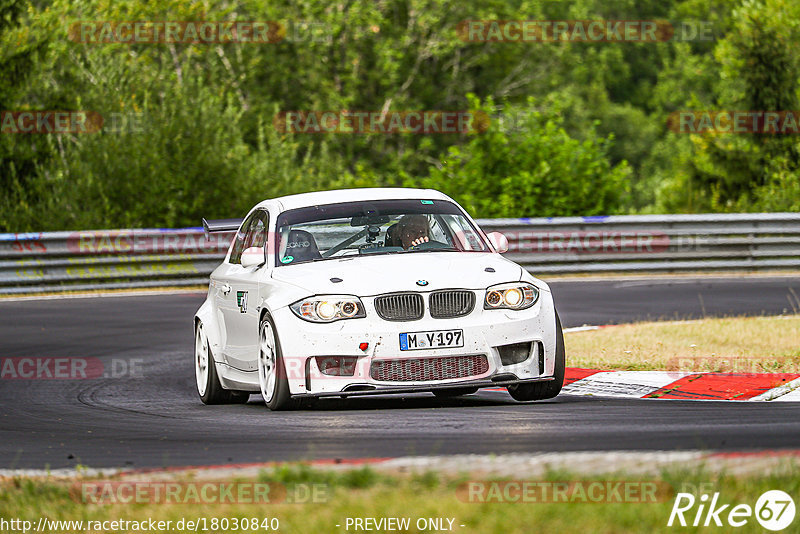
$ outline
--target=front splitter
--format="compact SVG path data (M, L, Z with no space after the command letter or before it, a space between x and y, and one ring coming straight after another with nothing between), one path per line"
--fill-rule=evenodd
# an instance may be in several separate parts
M361 396L393 394L408 393L430 392L434 390L451 389L472 388L503 387L511 385L553 381L554 377L540 377L529 379L520 379L496 381L488 380L484 380L444 384L440 385L406 386L388 386L390 387L375 386L368 384L354 384L347 387L375 387L375 389L344 391L334 392L310 393L294 395L292 397L301 398L338 397Z

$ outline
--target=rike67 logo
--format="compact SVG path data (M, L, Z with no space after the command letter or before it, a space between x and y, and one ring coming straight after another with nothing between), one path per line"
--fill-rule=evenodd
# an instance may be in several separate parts
M747 524L754 518L764 529L771 531L781 531L790 526L794 520L796 511L794 502L791 496L780 490L770 490L762 494L757 500L753 508L748 504L738 504L724 503L720 498L720 493L716 492L710 497L705 493L701 495L698 500L692 493L677 493L671 512L667 526L685 526L701 527L718 526L741 527Z

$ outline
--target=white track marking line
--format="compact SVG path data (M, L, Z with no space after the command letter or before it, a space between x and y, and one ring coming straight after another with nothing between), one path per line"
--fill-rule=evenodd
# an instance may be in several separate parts
M563 333L569 333L587 331L597 330L600 329L600 326L593 326L583 325L585 326L568 328L562 329Z
M631 398L641 398L673 383L682 378L697 373L683 372L645 371L614 371L596 373L565 386L562 391L569 394L609 396Z
M799 378L769 390L757 396L747 399L751 401L796 401L800 400L800 378Z

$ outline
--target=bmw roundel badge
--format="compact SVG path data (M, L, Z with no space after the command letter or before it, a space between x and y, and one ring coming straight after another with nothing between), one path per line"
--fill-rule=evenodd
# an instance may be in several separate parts
M426 280L419 280L415 283L419 286L427 286L429 282Z

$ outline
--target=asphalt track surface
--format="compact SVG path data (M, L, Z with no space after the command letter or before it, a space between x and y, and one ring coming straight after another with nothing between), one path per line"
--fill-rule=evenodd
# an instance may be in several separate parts
M385 457L465 453L506 453L601 450L752 450L800 448L800 422L797 403L753 403L629 400L561 395L549 402L517 404L504 392L486 392L455 399L438 399L429 394L348 399L324 399L312 410L272 413L255 394L247 405L203 406L197 398L194 385L192 316L205 295L184 293L167 295L0 302L0 357L96 357L108 365L113 360L140 361L136 378L103 378L87 380L0 380L0 469L87 466L135 468L333 458ZM553 282L552 287L564 327L636 320L791 313L800 294L800 277L720 278Z

